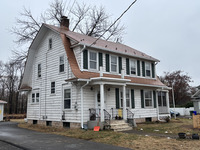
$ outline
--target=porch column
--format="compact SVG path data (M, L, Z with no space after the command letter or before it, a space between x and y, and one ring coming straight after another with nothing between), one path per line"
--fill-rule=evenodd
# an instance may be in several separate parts
M126 120L127 119L126 106L126 85L123 85L123 119Z
M166 100L168 111L168 113L170 113L169 108L170 107L169 102L169 91L167 91L166 94Z
M104 84L100 84L100 94L101 108L101 122L104 122Z

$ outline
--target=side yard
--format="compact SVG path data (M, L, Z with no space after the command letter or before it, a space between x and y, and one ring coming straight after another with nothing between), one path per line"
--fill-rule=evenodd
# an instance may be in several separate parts
M138 127L133 129L133 131L137 131L142 133L144 134L134 134L134 132L130 133L117 132L109 131L105 131L95 132L91 130L71 129L63 128L63 129L51 127L42 126L38 125L32 125L24 123L20 123L18 126L22 128L25 128L41 132L45 132L48 133L61 135L82 139L103 143L119 146L134 149L148 149L152 150L169 149L175 149L179 150L188 149L198 149L196 148L200 146L200 140L184 139L182 140L177 138L173 139L168 137L172 136L176 136L177 137L178 132L183 132L187 133L188 138L189 137L194 133L200 133L199 129L193 129L192 124L192 119L182 119L180 118L176 120L172 119L171 122L167 123L150 123L138 124ZM166 137L162 137L158 135L166 135ZM156 136L151 136L151 134L156 134Z

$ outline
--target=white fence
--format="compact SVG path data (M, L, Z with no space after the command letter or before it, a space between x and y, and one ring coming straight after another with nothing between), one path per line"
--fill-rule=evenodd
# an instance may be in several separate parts
M190 111L194 111L194 107L189 107L191 108L175 108L175 111L179 112L181 116L186 116L190 115ZM174 108L170 108L170 110L174 110Z

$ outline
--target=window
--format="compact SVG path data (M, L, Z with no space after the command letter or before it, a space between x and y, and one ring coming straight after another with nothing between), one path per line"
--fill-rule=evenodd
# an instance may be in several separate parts
M64 109L70 109L71 107L71 89L64 89Z
M130 107L130 98L129 89L126 89L126 107Z
M162 106L167 106L166 99L166 92L163 92L159 91L158 94L158 106L164 107Z
M130 71L131 75L136 75L136 61L134 60L130 60Z
M111 56L111 72L117 72L117 57L115 56Z
M152 105L152 91L145 91L144 93L145 103L146 108L147 107L151 107Z
M55 82L51 82L51 94L54 94L55 92Z
M32 93L32 103L38 103L39 101L39 93Z
M61 56L59 60L59 72L64 72L64 56Z
M52 49L52 38L50 38L49 41L49 49Z
M89 54L89 63L90 69L97 69L97 53L95 52L90 51Z
M130 107L130 90L128 89L126 89L126 107ZM123 108L123 93L121 90L120 94L120 98L121 108Z
M39 102L39 93L36 93L36 102Z
M32 93L32 103L35 103L35 93Z
M151 75L151 64L149 62L145 62L145 70L146 76L150 77Z
M38 76L40 79L41 75L41 64L38 64Z

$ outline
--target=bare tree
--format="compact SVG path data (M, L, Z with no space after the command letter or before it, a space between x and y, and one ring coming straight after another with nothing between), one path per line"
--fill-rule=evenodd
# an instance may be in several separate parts
M112 16L107 15L107 14L104 8L102 7L97 8L96 6L91 7L83 3L83 4L76 3L70 6L66 7L66 4L61 0L54 0L49 6L49 7L44 13L40 15L39 19L34 17L29 9L23 8L22 13L21 11L20 16L16 21L16 26L14 26L11 30L11 32L15 34L17 36L17 40L15 42L18 44L23 44L32 41L37 33L38 33L40 26L41 28L42 23L46 23L50 24L57 25L60 23L60 18L65 15L69 17L70 21L70 27L72 30L89 36L98 37L112 24L111 17ZM120 38L122 36L124 29L123 25L122 27L118 22L118 24L112 27L108 32L108 33L103 36L104 39L109 40L116 40L116 38Z

